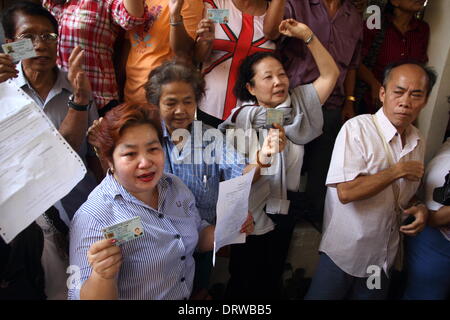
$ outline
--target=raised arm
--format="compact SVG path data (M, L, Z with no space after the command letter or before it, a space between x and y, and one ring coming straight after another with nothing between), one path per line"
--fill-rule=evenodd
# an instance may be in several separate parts
M214 22L204 17L199 23L196 33L197 35L195 46L195 60L199 63L203 62L207 60L211 54L213 45L213 41L215 37L215 31Z
M266 15L264 19L263 30L265 37L271 40L276 40L280 36L279 27L283 19L284 13L285 4L286 0L272 0L269 5L269 7L267 10Z
M74 99L73 102L77 105L86 106L90 103L91 93L91 87L88 79L82 67L84 58L82 49L78 45L72 52L69 58L69 67L68 78L72 86ZM69 109L66 116L60 126L59 131L61 134L74 149L74 150L79 151L83 141L84 140L88 125L88 110L84 111L81 111L70 108Z
M372 175L359 176L353 180L337 184L337 191L339 199L343 204L346 204L355 201L367 199L379 193L390 185L396 180L400 178L405 178L411 181L419 181L422 177L424 173L424 167L423 163L416 161L408 161L406 162L400 162L389 168Z
M320 75L313 83L313 85L317 92L322 105L326 101L333 90L340 73L338 68L334 60L327 50L323 46L318 38L316 37L308 26L293 19L282 20L279 28L279 32L284 35L291 37L295 37L304 41L309 49L317 65Z
M186 31L183 21L183 17L181 15L181 11L185 0L169 0L170 26L170 46L175 55L179 57L185 57L192 58L193 54L194 46L195 42Z

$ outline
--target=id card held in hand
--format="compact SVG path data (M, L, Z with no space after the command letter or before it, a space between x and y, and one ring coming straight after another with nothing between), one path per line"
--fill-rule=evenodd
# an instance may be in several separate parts
M207 16L208 18L216 23L223 24L225 24L229 22L229 9L207 9Z
M266 126L264 127L268 128L266 129L273 128L273 123L277 123L282 126L283 124L283 120L284 116L283 111L275 109L269 108L267 108L266 113Z
M117 245L120 245L133 239L135 239L144 236L144 230L142 226L141 217L134 217L134 218L112 226L106 228L102 230L105 239L113 239L117 240Z

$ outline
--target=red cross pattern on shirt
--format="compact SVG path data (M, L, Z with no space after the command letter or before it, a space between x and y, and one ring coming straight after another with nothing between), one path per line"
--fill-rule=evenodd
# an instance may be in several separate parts
M217 39L213 40L213 50L228 52L211 63L209 67L205 69L203 73L207 74L213 69L221 63L231 58L232 59L228 77L224 107L222 119L224 120L231 114L231 110L236 107L237 99L233 93L233 89L238 76L238 70L241 63L246 57L258 52L272 52L275 50L259 47L270 40L263 37L252 42L254 35L254 16L243 13L242 16L242 25L239 37L236 36L227 24L220 24L220 25L227 36L229 40ZM218 9L213 0L203 0L210 4L214 9Z

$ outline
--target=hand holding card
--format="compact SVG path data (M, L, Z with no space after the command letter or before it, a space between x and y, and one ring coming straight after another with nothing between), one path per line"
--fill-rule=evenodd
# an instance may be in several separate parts
M98 241L91 245L87 253L88 261L93 271L93 275L99 276L103 279L114 279L119 271L122 263L122 256L120 247L114 245L116 240L108 239Z
M17 77L18 73L18 71L15 64L14 64L12 59L9 55L0 53L0 83L1 83L12 78L13 78Z

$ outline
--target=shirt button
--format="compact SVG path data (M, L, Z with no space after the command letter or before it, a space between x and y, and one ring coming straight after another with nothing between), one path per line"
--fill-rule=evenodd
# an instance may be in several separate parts
M181 282L184 282L185 280L185 278L183 276L181 279Z
M163 214L159 214L158 217L162 219L163 217L164 219L164 215Z
M186 258L187 257L183 256L182 255L181 260L185 260Z
M175 236L176 239L180 239L182 237L178 234L176 235Z

